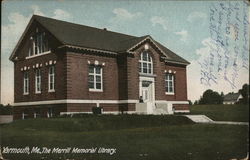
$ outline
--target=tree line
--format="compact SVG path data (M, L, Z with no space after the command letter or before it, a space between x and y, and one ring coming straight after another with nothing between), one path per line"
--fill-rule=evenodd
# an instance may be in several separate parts
M200 98L200 99L195 101L194 104L223 104L224 96L225 96L223 92L219 93L210 89L206 90ZM242 87L237 93L239 93L241 94L243 98L237 103L242 104L248 104L249 102L249 84L244 84ZM190 102L189 100L190 104L192 104L191 101ZM231 93L233 93L232 91Z

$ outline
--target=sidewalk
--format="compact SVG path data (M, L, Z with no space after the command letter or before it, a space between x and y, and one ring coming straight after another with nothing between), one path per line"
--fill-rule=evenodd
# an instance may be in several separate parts
M193 122L197 123L201 123L216 124L222 124L237 125L249 125L249 122L240 122L224 121L214 121L208 117L204 115L183 115L185 116L192 120Z

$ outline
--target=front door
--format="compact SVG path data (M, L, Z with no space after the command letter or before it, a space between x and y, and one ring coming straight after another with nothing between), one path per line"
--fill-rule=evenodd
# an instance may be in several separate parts
M152 100L152 82L150 81L142 81L141 86L141 93L140 93L142 97L144 103L151 102Z

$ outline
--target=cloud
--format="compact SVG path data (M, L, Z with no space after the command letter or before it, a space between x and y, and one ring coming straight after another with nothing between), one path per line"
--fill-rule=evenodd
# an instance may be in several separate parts
M193 12L189 14L187 18L187 21L190 22L199 21L197 20L201 21L202 19L203 23L207 17L207 15L205 13L201 12Z
M33 14L37 15L44 16L44 13L40 10L39 6L35 5L33 5L30 7L33 11Z
M135 19L143 15L142 14L141 12L132 13L126 10L127 9L119 8L115 8L113 11L113 12L115 15L116 16L112 18L112 21L125 21Z
M72 18L71 14L66 11L65 11L61 9L56 9L54 12L54 16L52 18L58 19L65 20Z
M30 16L26 17L18 13L11 13L8 17L8 18L11 23L7 25L2 25L2 48L2 52L5 51L12 49L16 43L17 43L18 39L21 35L24 30L25 26L27 25L30 18Z
M162 28L165 30L168 30L169 28L168 22L162 17L156 16L155 16L150 19L150 20L153 26L159 25L163 27Z
M17 12L13 12L8 15L8 19L10 23L6 24L2 24L1 28L2 32L1 37L2 38L1 45L2 60L1 69L2 74L1 89L1 103L7 104L8 103L12 103L13 101L14 89L13 83L14 79L13 74L14 76L13 69L13 63L8 60L9 57L14 48L25 29L29 21L33 14L44 16L49 16L45 14L44 14L37 5L33 5L29 7L32 11L32 13L27 16L24 16L24 15ZM54 13L52 17L54 18L61 19L67 19L71 18L71 15L67 12L60 9L55 9L53 13Z
M220 92L224 92L224 94L228 93L229 92L237 92L241 88L244 83L248 83L249 81L249 72L247 69L241 68L239 67L237 73L236 77L233 77L234 69L232 64L234 59L231 57L228 64L227 73L229 79L235 78L235 86L233 89L232 85L225 80L224 75L225 71L223 67L222 67L222 71L217 71L217 67L220 61L221 65L224 66L225 64L225 58L223 54L225 50L221 47L217 48L219 49L219 54L223 57L219 60L218 56L216 52L214 52L214 49L216 49L216 42L210 38L207 38L201 41L202 47L198 49L197 49L195 54L199 55L199 59L191 61L191 64L187 66L187 74L188 94L188 98L193 101L198 100L205 90L210 89L211 89L220 93ZM216 83L215 83L211 81L209 85L202 84L201 80L202 76L201 75L201 71L205 69L211 67L212 67L213 71L213 73L217 79L216 78ZM210 65L211 59L210 61L211 56L210 53L212 53L213 51L215 57L213 61L213 65ZM206 59L209 63L205 66L201 66L201 63L205 62ZM240 66L241 61L239 57L238 61L238 65Z
M175 34L181 36L180 40L184 42L187 42L188 34L189 33L185 30L181 30L183 31L175 32Z

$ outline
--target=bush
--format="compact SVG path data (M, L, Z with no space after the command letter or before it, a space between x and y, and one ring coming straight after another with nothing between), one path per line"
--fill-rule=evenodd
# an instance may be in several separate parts
M13 113L13 107L10 105L9 104L5 106L2 104L0 104L0 115L12 115Z
M93 114L102 114L102 107L93 107L92 110Z

